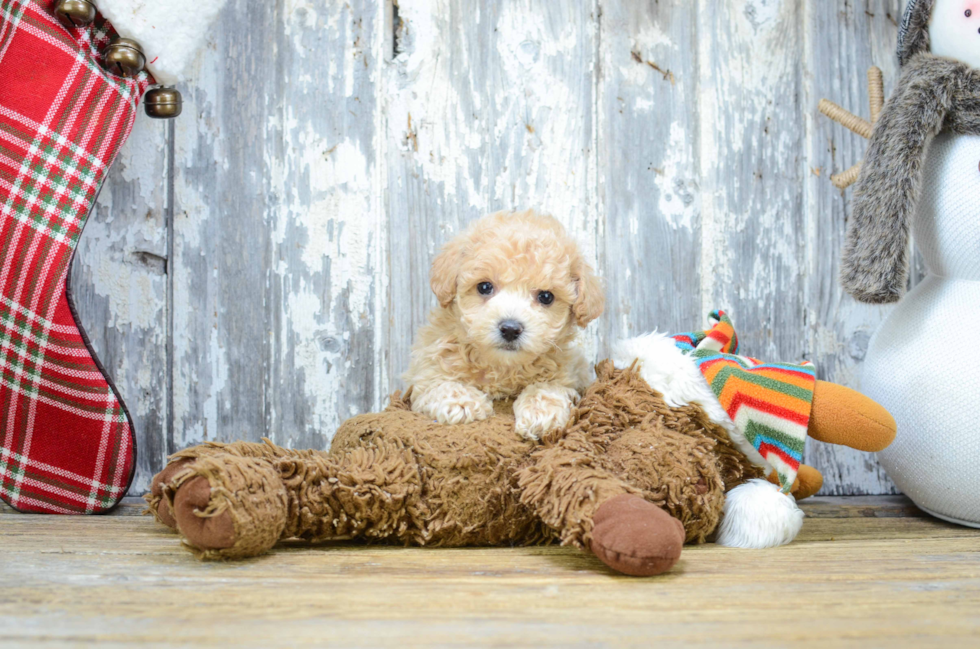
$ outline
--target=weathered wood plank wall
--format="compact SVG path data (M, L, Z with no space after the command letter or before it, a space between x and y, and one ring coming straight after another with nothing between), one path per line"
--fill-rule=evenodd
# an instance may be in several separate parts
M829 183L829 175L844 170L863 157L867 142L859 137L843 134L843 129L813 110L822 97L833 98L864 116L870 115L866 71L872 64L881 67L884 74L887 95L896 79L897 63L893 54L900 9L898 0L871 0L849 3L809 1L805 13L804 73L807 77L801 121L805 130L804 188L805 238L809 252L804 266L808 355L819 368L821 378L859 388L861 366L871 335L891 308L860 304L844 294L838 282L840 252L844 242L844 225L850 213L848 201L853 190L843 195ZM898 491L872 455L810 441L806 451L808 460L825 473L825 492L841 495L857 490L869 493L894 493Z
M585 335L597 358L618 338L651 330L689 330L714 306L730 310L748 350L761 357L812 358L824 378L858 386L863 350L886 310L857 305L836 286L837 263L848 211L847 198L829 184L829 175L861 159L865 143L816 114L822 95L861 110L868 104L864 72L872 62L882 67L890 89L899 0L383 0L234 2L227 8L184 94L185 114L170 126L142 118L113 172L82 242L73 275L83 320L137 419L141 455L135 491L143 490L168 453L202 440L270 437L285 445L325 447L338 423L352 414L379 408L406 368L412 336L434 302L427 285L428 264L439 246L472 219L491 210L530 206L553 212L576 234L606 280L609 310ZM872 457L815 443L808 459L826 473L825 493L888 493L895 489Z

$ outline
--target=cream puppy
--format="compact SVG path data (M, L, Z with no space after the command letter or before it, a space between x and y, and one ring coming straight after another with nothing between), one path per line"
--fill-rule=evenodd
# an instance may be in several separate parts
M405 382L413 387L411 408L442 423L464 423L487 418L493 413L493 400L513 397L517 432L533 440L566 425L580 392L590 383L591 367L574 341L579 330L602 313L605 300L597 278L559 222L554 217L528 212L499 212L480 219L445 246L432 264L431 286L441 305L430 313L429 324L420 329Z

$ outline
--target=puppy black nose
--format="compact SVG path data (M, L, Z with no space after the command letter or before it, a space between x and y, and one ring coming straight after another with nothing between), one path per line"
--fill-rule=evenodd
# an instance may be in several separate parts
M521 336L523 329L523 325L519 322L515 320L505 320L498 325L500 333L503 339L508 342L512 342Z

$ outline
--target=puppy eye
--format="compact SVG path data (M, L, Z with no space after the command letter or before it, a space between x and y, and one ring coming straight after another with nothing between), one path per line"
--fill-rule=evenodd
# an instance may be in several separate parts
M484 295L490 295L493 293L494 287L491 282L483 282L477 285L477 290L479 294Z
M552 292L546 291L540 291L537 297L538 301L543 305L547 306L553 303L555 298Z

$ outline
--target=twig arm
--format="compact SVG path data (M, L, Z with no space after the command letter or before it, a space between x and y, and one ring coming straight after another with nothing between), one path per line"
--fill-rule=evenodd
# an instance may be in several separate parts
M867 72L871 122L873 124L877 122L885 102L884 91L883 73L879 67L871 66Z
M869 140L872 132L872 124L866 120L857 116L831 101L826 99L821 99L818 108L822 113L831 119L841 124L853 132Z

